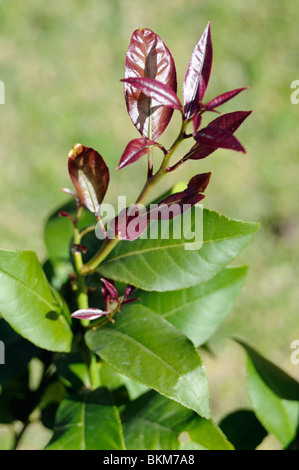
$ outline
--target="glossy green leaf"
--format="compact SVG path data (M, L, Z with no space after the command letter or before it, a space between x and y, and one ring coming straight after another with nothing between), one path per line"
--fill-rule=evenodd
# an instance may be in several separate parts
M253 362L248 353L247 356L248 389L250 398L257 417L268 432L276 436L285 448L295 437L298 423L299 413L299 402L287 400L281 398L267 385L258 372Z
M72 333L67 318L69 314L65 305L60 298L57 292L51 289L35 253L30 251L12 251L0 250L0 311L5 320L9 323L12 328L22 336L41 348L56 351L69 351L71 346L72 338Z
M191 239L191 234L194 230L195 220L195 209L186 212L190 213L192 221L189 228L185 225L181 231L183 237L174 239L172 228L178 217L169 222L169 238L147 239L140 238L132 242L120 242L98 269L101 274L108 278L129 283L144 290L169 291L190 287L207 281L213 277L236 257L240 251L244 248L258 229L258 224L238 221L229 219L215 212L204 209L203 214L203 243ZM165 221L167 225L162 229L168 233L168 221ZM174 236L178 236L176 230ZM198 232L201 227L197 227Z
M119 373L104 361L100 365L100 377L101 385L109 389L110 391L125 386L127 390L128 396L131 400L135 400L139 396L144 393L148 390L148 388L138 383Z
M184 443L180 447L180 449L189 450L197 449L214 450L234 450L234 446L230 443L219 427L211 420L202 419L198 416L194 416L187 425L184 429L184 435L181 435L181 440L184 436ZM188 442L188 438L190 439Z
M151 388L193 410L205 417L209 417L209 393L206 373L201 359L192 342L164 319L141 305L132 304L123 308L122 312L115 316L115 323L98 329L88 331L86 337L87 345L102 358L119 372L135 381Z
M141 298L141 304L162 316L179 330L185 334L197 347L205 343L213 334L230 311L237 296L244 283L247 272L247 267L231 267L223 270L210 280L200 285L180 290L160 293L144 292L136 291L136 296Z
M287 374L281 369L271 362L266 359L262 356L256 351L248 345L241 341L237 340L240 345L246 350L254 365L258 373L269 388L271 388L275 394L284 399L288 400L292 400L299 401L299 382Z
M94 391L85 390L84 392L73 395L63 401L58 408L53 437L46 450L119 450L124 449L124 444L122 428L117 408L113 405L108 390L101 388Z
M178 438L182 428L191 418L195 414L190 410L185 408L179 404L160 395L153 391L150 391L140 396L137 400L130 403L121 415L121 419L123 424L124 434L127 449L136 450L173 450L178 449L179 445Z
M184 439L184 445L186 449L190 444L192 439L197 445L201 443L201 447L205 449L232 449L233 447L227 440L220 429L210 420L202 418L179 404L160 395L155 392L151 391L141 396L136 400L127 406L121 415L123 424L125 441L128 449L146 450L175 450L180 448L180 438Z
M219 426L231 442L233 443L236 450L254 450L263 440L267 436L267 432L265 429L255 416L254 411L243 409L242 410L238 410L225 417L221 422Z

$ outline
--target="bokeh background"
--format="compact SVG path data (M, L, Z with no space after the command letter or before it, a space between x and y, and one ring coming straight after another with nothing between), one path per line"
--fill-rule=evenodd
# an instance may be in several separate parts
M160 185L158 192L162 192L176 181L184 181L197 172L212 170L213 175L204 204L232 218L261 222L260 231L238 259L235 264L251 264L247 281L231 313L209 344L214 356L204 353L211 386L212 412L217 421L234 409L250 406L245 385L245 367L243 351L228 336L236 336L243 339L294 377L299 379L299 365L292 365L290 343L299 337L298 307L299 303L298 275L299 269L298 223L299 182L299 106L291 103L291 82L299 78L299 53L298 40L299 9L296 0L233 1L226 0L90 0L38 2L34 0L0 0L0 78L5 84L5 105L0 105L0 194L1 206L0 229L0 247L10 249L35 250L42 262L46 256L43 240L43 226L52 210L67 200L57 189L66 186L71 187L66 167L68 151L77 142L93 147L101 153L110 167L112 178L107 201L115 202L118 194L127 194L129 204L133 202L143 184L146 162L142 161L117 173L113 172L128 141L139 136L126 113L122 84L118 81L124 76L124 59L132 32L139 27L147 27L159 34L170 49L177 64L178 84L180 91L191 52L210 19L214 50L214 61L207 99L236 87L249 86L248 90L221 108L223 112L251 109L255 111L236 134L247 149L247 155L221 150L201 162L189 162ZM160 141L167 147L176 135L179 121L175 116ZM274 438L270 438L263 444L265 448L280 448Z

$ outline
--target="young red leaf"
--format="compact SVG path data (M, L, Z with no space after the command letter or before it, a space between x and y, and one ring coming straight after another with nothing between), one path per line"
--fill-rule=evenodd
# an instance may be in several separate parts
M80 144L76 144L69 154L68 159L68 167L69 173L81 203L93 213L97 212L107 190L109 182L109 171L103 159L99 153L93 149Z
M244 90L248 88L249 87L244 87L242 88L236 89L222 94L216 97L204 105L205 110L211 111L212 110L228 101L237 95Z
M58 215L59 215L59 217L69 218L74 225L75 223L75 219L72 215L65 211L60 211Z
M110 294L110 298L114 300L117 300L118 298L118 293L113 283L104 278L101 278L102 286L103 287L102 292L104 295L102 296L106 297L108 293L109 296Z
M60 191L65 193L71 196L72 196L76 203L80 203L80 202L77 196L73 191L68 188L59 188Z
M209 81L212 64L213 53L210 26L209 22L203 34L193 51L191 57L185 77L183 85L183 99L185 120L188 120L198 109L199 104L203 98Z
M145 138L141 138L139 139L135 139L129 142L124 151L122 155L119 163L116 170L123 168L137 161L144 155L148 153L151 147L156 146L160 147L160 145L153 141L149 139Z
M87 308L85 309L81 309L76 311L71 314L71 317L79 319L85 319L92 320L101 317L105 315L109 315L110 312L102 311L101 309L93 308Z
M124 209L119 213L117 217L110 222L110 226L116 235L118 239L132 241L140 237L146 229L148 224L147 215L145 210L142 205L134 204L129 207Z
M207 127L211 126L220 128L228 131L234 133L251 113L251 111L236 111L219 116L215 120L211 121ZM195 160L205 158L215 151L220 146L215 146L205 145L201 142L202 143L196 143L185 156L183 160L191 159Z
M168 48L159 36L149 29L144 28L140 28L133 33L126 56L125 67L125 78L150 78L155 79L171 88L175 94L177 90L177 84L175 64L172 56ZM157 140L164 131L169 123L173 113L173 108L162 106L146 95L139 90L125 83L124 89L127 108L130 118L137 129L143 137L147 137L153 140Z
M125 300L135 291L136 287L132 285L128 284L126 287L124 295L124 298Z
M199 174L192 177L188 184L187 189L185 190L187 194L192 195L196 193L203 193L206 189L209 183L212 173L213 172L209 172L207 173Z
M167 85L164 84L155 79L149 78L131 78L127 78L120 80L134 87L149 97L154 99L157 103L162 105L171 107L171 108L180 110L182 107L181 103L175 92Z
M141 299L139 298L134 298L132 299L127 299L122 301L121 304L122 305L132 303L137 301Z
M212 172L208 173L205 173L194 176L189 182L187 188L183 191L170 195L149 211L148 215L150 219L171 219L180 215L197 203L206 197L202 194L208 186Z
M206 145L212 147L228 149L239 151L246 153L245 149L232 133L226 130L216 126L210 126L210 125L205 128L199 131L194 137L199 144Z
M224 114L218 117L214 120L210 122L208 126L215 126L229 131L233 133L237 130L244 121L252 112L253 111L234 111L236 112L232 112Z
M195 134L198 130L201 124L202 119L202 115L198 113L196 114L195 114L192 120L193 122L193 126L194 132Z

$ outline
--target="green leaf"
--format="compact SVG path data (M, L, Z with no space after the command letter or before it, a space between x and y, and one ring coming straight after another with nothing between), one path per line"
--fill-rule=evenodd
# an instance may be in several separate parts
M0 250L0 311L5 320L9 323L12 328L22 336L41 348L56 351L62 351L66 352L70 350L72 339L72 333L67 319L65 315L69 315L65 305L59 297L58 293L53 290L49 285L35 253L30 251L12 251Z
M268 432L276 436L285 448L295 437L298 423L299 409L299 403L295 401L286 400L279 397L265 382L258 372L249 354L247 352L247 371L248 375L247 379L249 395L256 415L257 417Z
M225 417L221 422L219 426L231 442L233 443L236 450L254 450L263 440L266 436L267 432L251 410L241 409L243 410L238 410Z
M25 369L31 359L37 351L37 348L31 343L23 338L14 331L4 319L0 319L0 340L3 341L5 349L5 363L0 365L0 386L7 382L18 377Z
M184 436L185 443L181 444L180 449L189 450L203 449L208 450L234 450L234 446L228 441L226 437L218 426L211 420L202 419L198 416L194 416L193 418L184 429L184 432L181 436L181 440ZM189 437L190 441L186 440L186 435Z
M125 448L124 443L121 424L117 408L113 405L108 390L101 388L94 391L90 391L86 390L80 393L71 396L63 401L58 408L53 438L46 448L48 450L120 450Z
M123 424L124 434L127 449L132 450L173 450L178 449L179 445L178 437L183 426L193 417L194 413L190 410L173 401L162 396L153 391L150 391L140 396L137 400L130 403L121 415L121 419Z
M299 382L287 374L281 369L274 364L263 357L256 351L248 345L243 342L239 340L236 340L247 352L253 363L258 373L269 388L271 388L275 394L284 399L288 400L292 400L299 401Z
M190 339L197 347L205 343L212 335L230 311L236 298L244 283L247 272L247 267L231 267L223 270L210 280L200 285L180 290L160 293L144 292L136 292L135 296L140 298L143 305L162 316Z
M209 393L206 372L201 359L192 342L164 319L143 306L134 304L124 307L122 312L116 315L114 324L110 324L95 330L88 331L86 335L87 346L118 371L137 382L154 389L163 395L176 401L205 417L209 417Z
M201 443L201 448L206 449L232 449L233 447L227 440L220 429L211 421L200 417L190 410L173 401L162 396L153 391L150 391L141 396L136 400L128 405L121 415L123 424L125 441L128 449L143 450L175 450L180 448L180 439L184 438L185 442L184 445L186 449L193 444L197 446ZM193 440L191 445L191 437Z
M110 392L121 387L125 386L127 390L128 396L130 400L134 400L143 393L148 390L148 388L138 383L119 373L105 362L101 362L100 367L100 379L101 385L109 389Z
M179 225L176 218L162 227L163 234L157 239L144 239L140 238L132 242L123 241L119 243L109 256L98 268L99 272L106 277L123 282L129 283L144 290L169 291L190 287L208 281L233 260L247 244L259 227L257 223L247 223L229 219L217 213L204 209L203 214L203 242L201 247L200 238L200 226L197 227L197 236L200 240L190 239L195 226L195 209L186 212L187 215L190 211L192 222L188 230L186 223L181 230L182 237L177 238ZM169 224L169 237L163 238L168 231ZM176 224L176 228L173 235L173 224ZM157 224L161 226L161 221Z

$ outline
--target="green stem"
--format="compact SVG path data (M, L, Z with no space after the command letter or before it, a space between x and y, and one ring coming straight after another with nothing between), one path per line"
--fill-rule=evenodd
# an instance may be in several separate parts
M136 204L144 204L146 200L154 188L158 183L168 172L167 170L169 163L171 157L177 148L184 139L185 135L185 131L188 123L183 121L179 134L171 147L168 152L165 153L164 158L159 169L155 174L151 176L149 175L147 180L139 196L136 201ZM105 240L105 241L100 249L92 259L82 266L80 271L82 276L92 273L97 268L115 247L121 239L115 238L113 239Z
M79 309L85 309L89 308L88 294L84 276L81 273L83 265L83 261L81 252L77 251L73 251L73 256L76 274L76 278L77 282L76 289L77 304ZM90 383L91 389L97 388L100 384L99 375L99 371L95 355L90 351L86 345L84 336L82 336L82 342L81 346L83 354L89 374ZM82 211L82 207L79 207L78 209L76 218L74 226L74 245L81 243L82 235L78 228L78 220L80 217ZM88 328L90 321L86 319L80 321L83 327Z
M76 292L78 307L79 309L83 309L88 308L89 304L88 303L88 298L86 285L84 276L82 276L81 272L83 265L82 254L78 251L73 253L77 282L77 288ZM81 240L81 236L79 230L76 225L74 228L74 244L80 244Z

